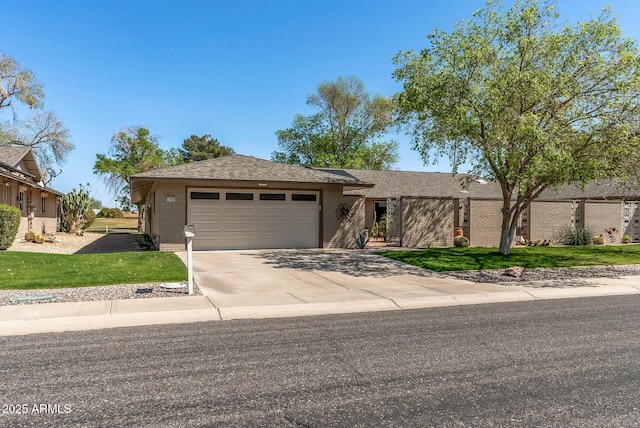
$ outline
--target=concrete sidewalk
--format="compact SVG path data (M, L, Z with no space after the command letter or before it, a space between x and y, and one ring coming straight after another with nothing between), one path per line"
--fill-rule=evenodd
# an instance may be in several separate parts
M545 282L531 283L526 286L499 286L487 284L476 284L477 290L464 293L455 292L429 296L410 296L400 287L393 292L387 291L385 296L368 293L345 293L332 300L324 293L319 293L315 302L305 302L293 296L278 296L271 293L240 296L227 300L223 306L216 306L207 296L194 296L63 303L53 303L5 306L0 306L0 336L98 329L131 326L184 323L221 320L317 315L425 308L460 305L601 296L640 294L640 277L584 279L581 287L560 288L561 284L557 282L552 286L545 286ZM440 284L440 289L445 289L444 284Z
M640 294L640 276L616 278L599 278L533 282L503 285L474 283L450 278L364 252L326 251L267 251L194 253L195 280L203 295L175 297L65 303L50 303L0 306L0 336L161 324L186 323L204 321L315 315L411 309L473 304L632 294Z

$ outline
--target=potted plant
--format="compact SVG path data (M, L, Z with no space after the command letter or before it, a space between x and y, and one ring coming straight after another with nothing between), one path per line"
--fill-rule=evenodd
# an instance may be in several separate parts
M461 236L456 236L454 239L454 246L457 247L468 247L470 243L469 239L467 237Z

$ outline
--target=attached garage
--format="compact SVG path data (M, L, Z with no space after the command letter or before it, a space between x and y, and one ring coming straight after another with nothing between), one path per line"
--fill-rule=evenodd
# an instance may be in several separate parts
M197 234L193 242L195 250L293 248L313 248L319 246L320 229L319 192L315 191L265 190L241 189L189 188L187 192L187 222L196 226Z
M336 213L347 206L352 207L358 198L344 195L344 190L373 186L352 176L265 160L243 155L232 155L140 173L131 177L131 197L133 202L144 207L145 231L161 251L182 251L187 247L183 229L188 223L196 226L196 235L193 242L195 250L227 250L293 248L341 247L353 245L353 236L361 231L361 223L341 221Z

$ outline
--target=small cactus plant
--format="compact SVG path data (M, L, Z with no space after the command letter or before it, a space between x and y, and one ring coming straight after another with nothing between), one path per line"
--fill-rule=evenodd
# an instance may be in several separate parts
M62 209L64 218L65 228L68 233L74 233L83 226L86 220L87 212L91 206L91 200L89 192L89 184L86 188L80 184L79 190L73 189L62 198Z

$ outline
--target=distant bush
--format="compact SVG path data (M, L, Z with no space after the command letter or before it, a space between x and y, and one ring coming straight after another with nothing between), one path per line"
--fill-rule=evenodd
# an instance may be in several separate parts
M82 229L86 229L90 227L95 221L96 219L96 215L93 209L88 209L84 217L84 222L81 228Z
M102 208L97 215L98 218L122 218L123 216L123 211L118 208Z
M624 234L621 239L621 242L624 244L630 244L632 241L632 237L630 235L626 234Z
M604 245L606 241L602 234L597 236L593 237L593 243L596 245Z
M0 250L5 250L12 245L16 237L22 215L21 211L17 208L12 206L0 204Z

